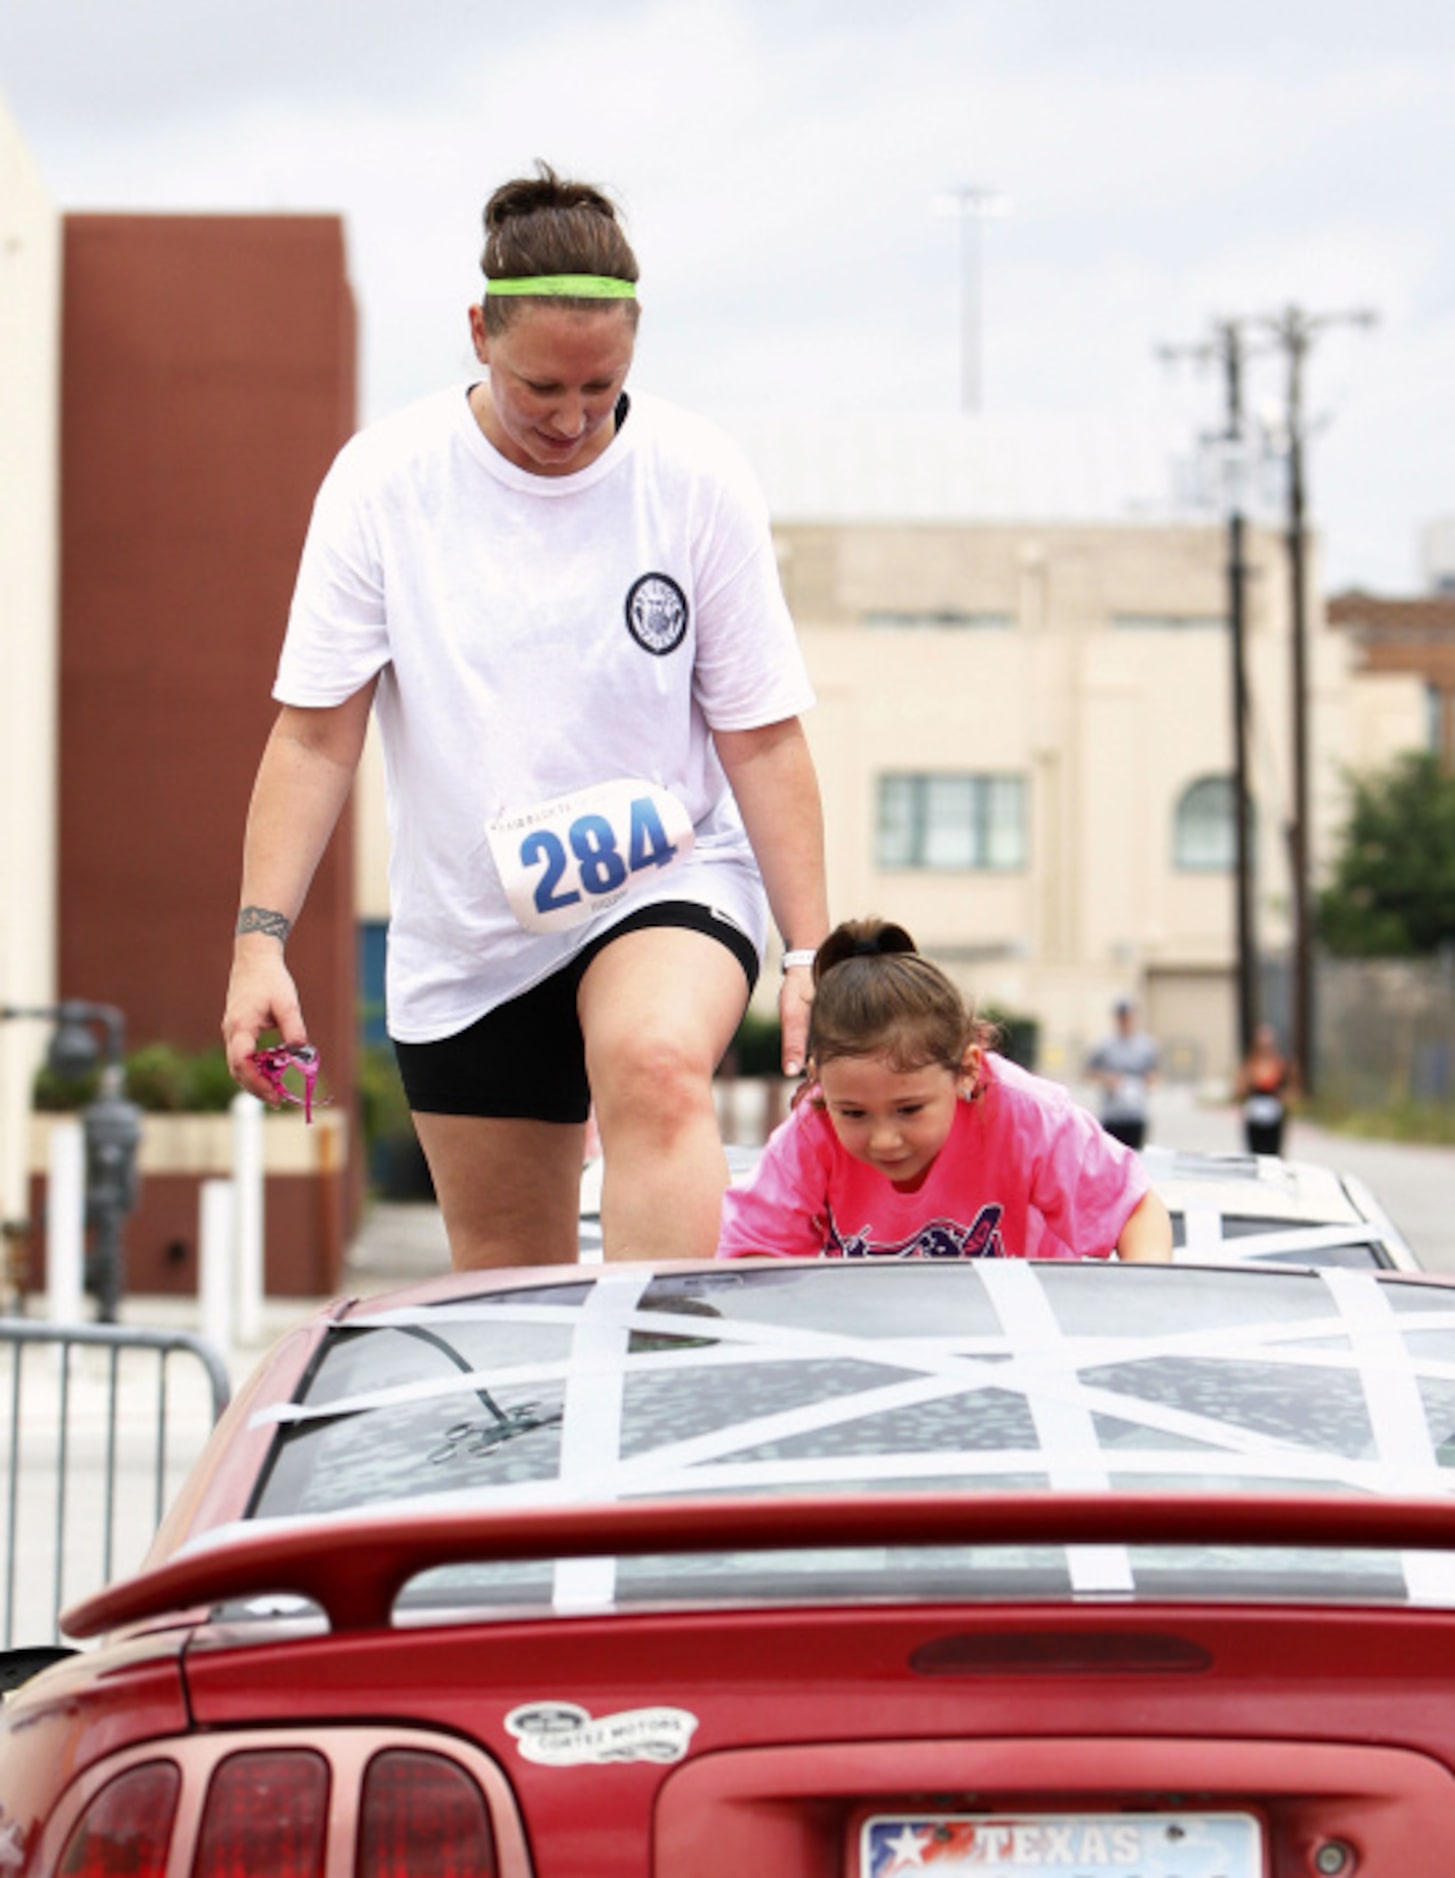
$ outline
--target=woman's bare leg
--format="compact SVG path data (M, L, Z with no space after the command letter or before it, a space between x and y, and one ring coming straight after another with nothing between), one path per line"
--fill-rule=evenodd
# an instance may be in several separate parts
M716 1249L727 1171L713 1095L712 1076L740 1022L748 995L742 967L729 949L707 935L686 928L648 927L624 934L603 949L587 968L577 997L603 1150L602 1228L606 1259L710 1257Z
M414 1122L430 1168L448 1237L454 1269L575 1262L578 1254L578 1225L584 1126L511 1118L486 1118L415 1112Z

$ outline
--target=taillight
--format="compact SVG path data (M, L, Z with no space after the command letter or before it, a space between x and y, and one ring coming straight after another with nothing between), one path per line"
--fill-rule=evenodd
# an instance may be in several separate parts
M208 1788L193 1868L193 1878L322 1878L328 1817L329 1770L323 1757L309 1750L280 1749L238 1752L217 1765Z
M441 1755L395 1748L381 1753L370 1762L363 1785L356 1878L497 1878L494 1842L485 1801L477 1784L463 1768Z
M62 1878L160 1878L164 1872L181 1780L179 1768L170 1761L156 1761L134 1767L110 1781L90 1803L68 1837L58 1868Z

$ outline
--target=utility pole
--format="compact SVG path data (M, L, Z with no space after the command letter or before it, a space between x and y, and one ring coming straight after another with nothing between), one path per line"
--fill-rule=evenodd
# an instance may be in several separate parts
M1251 794L1249 787L1249 719L1246 644L1246 595L1247 575L1244 504L1245 492L1243 371L1246 346L1242 321L1228 319L1215 322L1211 339L1200 346L1158 348L1162 358L1191 357L1203 363L1218 362L1223 369L1225 396L1225 429L1222 435L1226 474L1227 528L1226 574L1231 662L1235 855L1235 925L1237 1038L1240 1061L1248 1053L1257 1021L1257 964L1254 920Z
M1290 585L1291 692L1293 772L1289 846L1293 915L1293 965L1291 1051L1300 1068L1305 1090L1312 1093L1315 1086L1313 952L1310 898L1307 567L1308 557L1305 492L1303 381L1306 358L1317 333L1336 324L1370 328L1378 317L1368 309L1311 315L1292 303L1282 313L1262 321L1284 352L1287 368L1285 417L1288 460L1286 536Z
M990 188L968 185L943 193L935 202L936 213L961 222L962 355L961 360L961 409L967 413L980 411L982 400L981 274L982 224L986 219L1006 216L1010 209L1010 198Z

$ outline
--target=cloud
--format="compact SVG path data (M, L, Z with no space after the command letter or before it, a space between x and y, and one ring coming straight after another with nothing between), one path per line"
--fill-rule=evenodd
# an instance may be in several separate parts
M0 13L0 81L56 199L73 208L335 210L344 216L361 320L364 413L372 416L469 369L463 307L477 288L480 207L491 186L540 157L614 187L643 261L645 317L638 371L666 393L697 405L772 404L784 409L945 410L957 402L964 281L959 230L932 212L937 192L976 181L1008 192L1014 212L981 231L985 394L992 409L1160 410L1201 428L1215 420L1216 384L1164 372L1154 348L1201 338L1214 318L1297 302L1314 309L1376 303L1384 318L1375 336L1321 342L1310 389L1338 414L1318 443L1318 484L1332 572L1391 586L1410 581L1416 524L1452 499L1435 443L1455 420L1455 258L1446 239L1445 180L1455 162L1455 20L1442 0L1279 0L1097 0L920 0L899 9L857 0L558 0L544 17L484 0L420 0L404 17L392 0L258 0L246 10L173 0L100 8L74 0L9 0Z

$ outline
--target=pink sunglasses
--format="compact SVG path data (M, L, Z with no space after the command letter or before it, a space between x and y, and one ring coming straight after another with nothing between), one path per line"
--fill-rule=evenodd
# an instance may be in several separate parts
M305 1122L311 1122L315 1088L319 1071L319 1053L313 1045L280 1045L254 1052L250 1059L268 1084L274 1101L285 1101L304 1108ZM302 1082L302 1095L296 1094L284 1079L290 1069L297 1069Z

